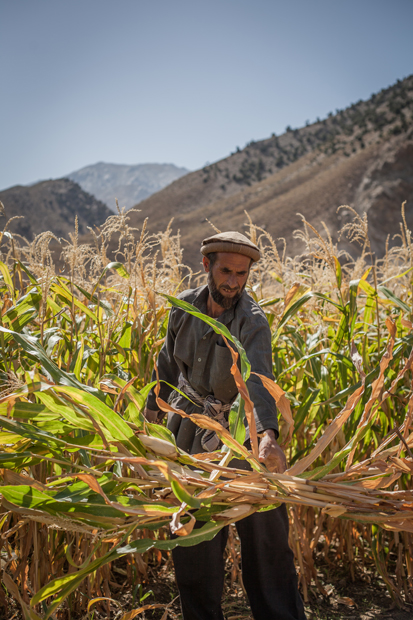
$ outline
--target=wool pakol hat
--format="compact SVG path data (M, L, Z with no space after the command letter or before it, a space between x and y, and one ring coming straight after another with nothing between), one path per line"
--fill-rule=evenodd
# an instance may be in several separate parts
M241 233L234 231L229 231L216 234L203 240L201 247L201 253L206 257L209 253L218 252L227 252L241 254L250 257L254 263L261 258L259 248Z

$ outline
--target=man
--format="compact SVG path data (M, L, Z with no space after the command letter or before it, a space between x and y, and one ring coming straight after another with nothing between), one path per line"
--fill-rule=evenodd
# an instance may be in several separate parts
M272 357L270 328L262 310L244 290L252 263L260 259L260 250L248 238L237 232L227 232L214 235L204 240L201 247L204 268L208 275L208 284L181 294L180 298L192 304L205 314L218 319L239 339L245 350L253 371L272 378ZM163 382L160 391L160 397L188 413L204 413L213 417L226 426L230 405L238 393L231 371L231 355L223 340L206 323L177 308L172 308L166 338L158 359L158 370L160 379L178 388L191 398L191 402ZM288 544L288 520L285 505L276 509L254 514L236 523L241 542L243 580L255 620L305 620L303 605L298 590L292 552ZM223 620L221 601L224 583L224 553L228 532L224 527L213 540L190 547L177 547L172 553L184 620ZM277 443L278 427L275 403L257 376L251 375L247 385L254 408L257 430L260 435L259 460L272 471L284 472L286 468L285 456ZM189 419L171 413L168 417L168 427L174 433L178 447L192 454L218 448L217 436L198 427ZM148 398L145 414L149 421L158 421L160 414L153 391Z

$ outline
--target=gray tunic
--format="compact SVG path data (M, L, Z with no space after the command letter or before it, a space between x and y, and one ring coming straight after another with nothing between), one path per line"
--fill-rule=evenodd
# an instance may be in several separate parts
M178 386L178 380L180 373L202 397L212 395L223 403L230 403L237 396L237 389L230 368L232 364L231 355L221 336L215 333L213 329L201 320L173 306L170 313L166 338L157 361L160 379L174 386ZM271 333L265 313L245 291L235 306L227 310L218 318L241 343L251 364L251 370L273 379L272 366ZM258 433L273 428L278 436L277 412L275 402L258 377L252 375L246 384L253 404ZM190 453L202 452L199 435L195 436L197 426L188 419L183 418L176 413L168 416L168 426L176 436L178 446ZM188 413L202 413L202 408L194 405L167 385L161 382L160 397ZM207 314L208 287L204 285L196 289L188 290L180 294L179 298L194 305L203 313ZM153 389L148 396L147 407L153 410L158 410ZM157 379L154 372L152 379Z

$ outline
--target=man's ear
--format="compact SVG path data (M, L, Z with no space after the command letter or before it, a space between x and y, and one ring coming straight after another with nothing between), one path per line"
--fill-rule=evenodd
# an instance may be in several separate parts
M205 255L202 260L205 272L208 273L210 270L210 261Z

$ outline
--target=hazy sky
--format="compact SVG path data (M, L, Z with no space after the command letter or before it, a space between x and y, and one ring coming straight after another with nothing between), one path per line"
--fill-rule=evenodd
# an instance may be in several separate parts
M221 158L247 142L283 132L287 124L296 127L372 94L413 72L413 0L405 0L165 0L0 0L0 188L59 177L96 161L123 163L170 162L193 170Z

